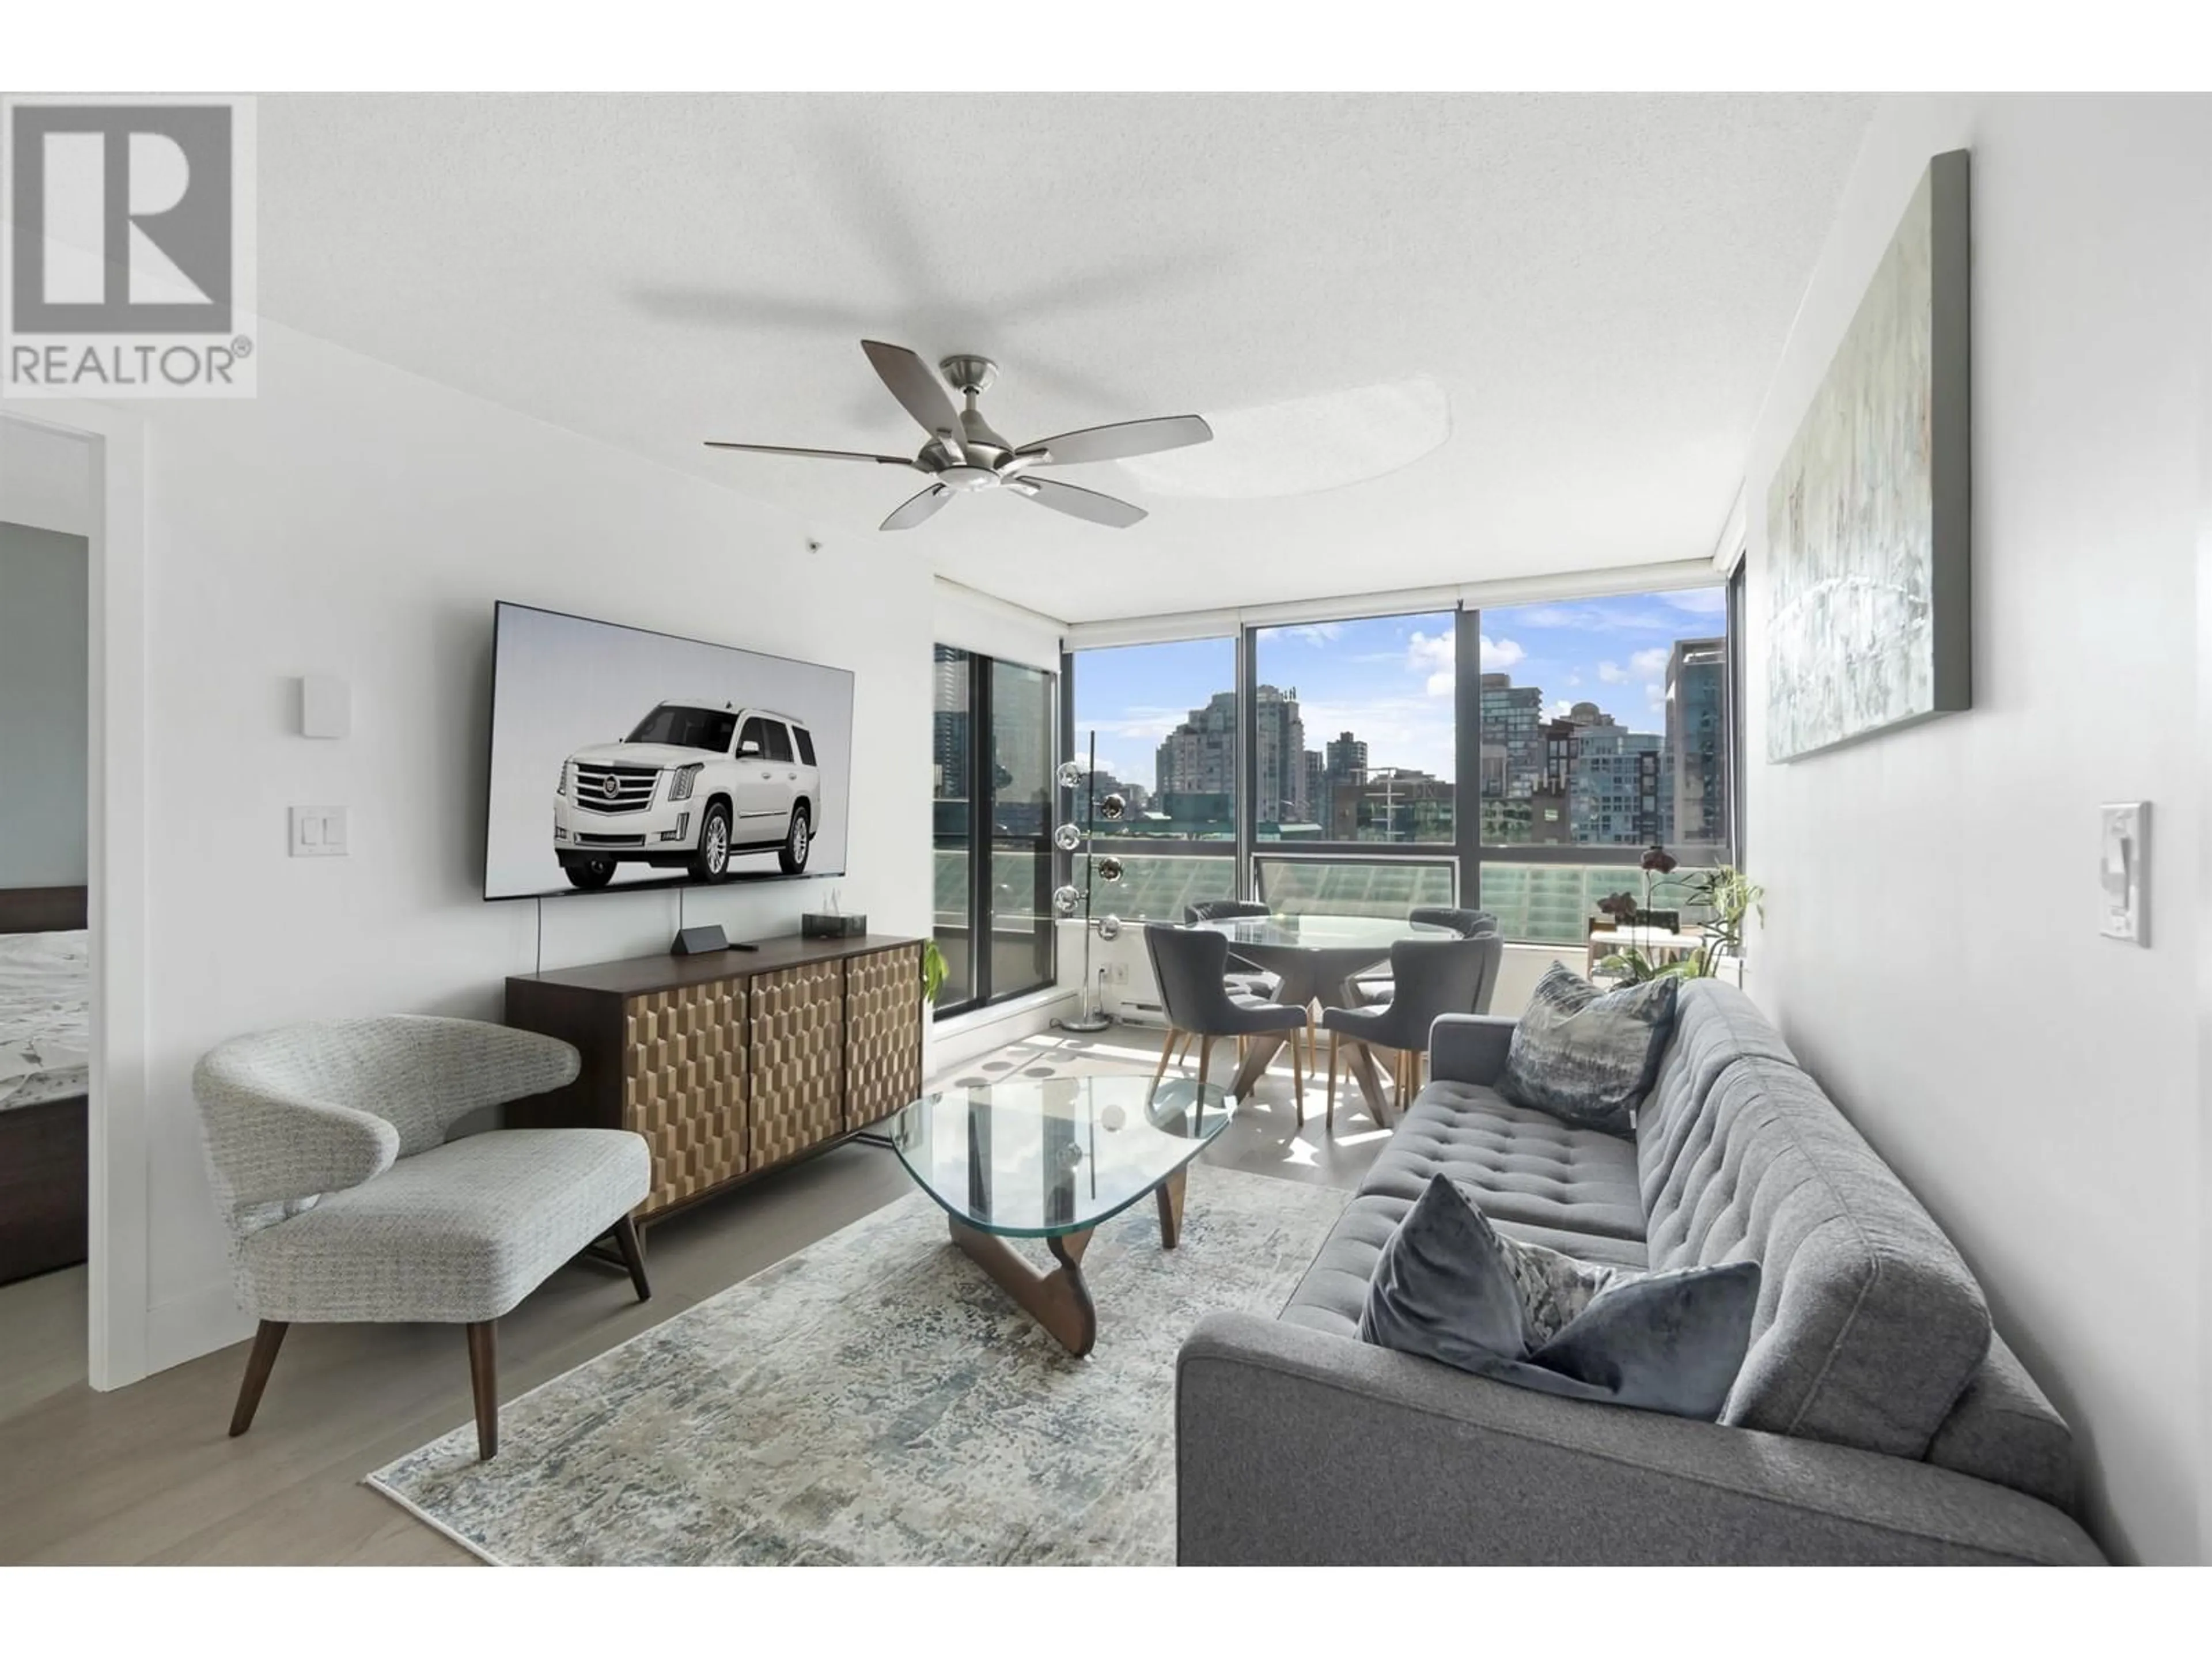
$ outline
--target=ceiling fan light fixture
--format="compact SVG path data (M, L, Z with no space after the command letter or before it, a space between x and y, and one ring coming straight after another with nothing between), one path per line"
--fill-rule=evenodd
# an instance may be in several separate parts
M931 477L931 485L893 511L879 527L886 532L910 528L930 518L953 494L974 494L1003 485L1035 503L1094 524L1127 529L1146 517L1145 510L1124 501L1054 479L1031 479L1023 475L1033 468L1121 459L1209 441L1214 434L1204 418L1188 415L1119 422L1070 432L1018 447L989 427L976 402L998 375L995 363L977 354L958 354L941 360L937 375L908 348L864 339L861 348L885 386L931 439L912 459L849 452L708 441L709 447L755 453L858 460L908 466ZM956 410L939 375L966 398L966 409Z

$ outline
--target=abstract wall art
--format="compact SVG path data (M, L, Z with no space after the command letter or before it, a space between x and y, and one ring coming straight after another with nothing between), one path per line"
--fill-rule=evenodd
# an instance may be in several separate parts
M1968 318L1968 154L1942 154L1929 162L1767 490L1767 759L1782 763L1970 706L1970 430Z

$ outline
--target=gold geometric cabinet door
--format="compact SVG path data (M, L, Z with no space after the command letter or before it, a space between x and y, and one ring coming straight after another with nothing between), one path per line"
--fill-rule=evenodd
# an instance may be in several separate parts
M914 945L850 958L847 962L848 1074L845 1128L849 1132L874 1123L917 1100L921 1095L923 1004L921 1000L921 947Z
M750 1148L752 1168L763 1168L842 1133L844 1096L844 963L836 959L755 975L750 979Z
M744 1173L752 1166L747 1133L745 1009L743 981L723 981L633 995L624 1002L623 1121L646 1138L651 1149L653 1186L644 1212L655 1212Z

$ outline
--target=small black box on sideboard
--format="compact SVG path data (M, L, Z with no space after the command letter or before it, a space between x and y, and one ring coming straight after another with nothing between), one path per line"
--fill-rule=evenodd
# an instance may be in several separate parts
M808 939L842 939L865 935L867 931L867 919L865 914L822 913L805 913L801 918L801 937Z

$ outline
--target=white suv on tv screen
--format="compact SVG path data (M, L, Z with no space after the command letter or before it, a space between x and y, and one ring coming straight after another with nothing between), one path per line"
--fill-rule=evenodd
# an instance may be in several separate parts
M579 890L605 888L623 861L684 871L695 880L720 880L733 854L774 849L784 874L804 872L816 830L823 821L822 776L812 734L805 721L774 710L702 702L665 702L654 707L622 741L575 749L562 764L554 804L553 851L568 881Z

